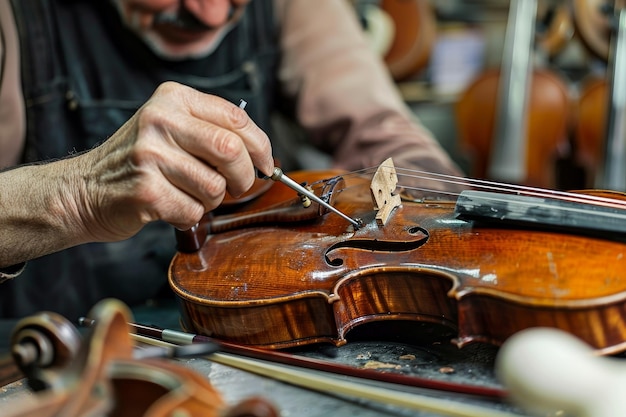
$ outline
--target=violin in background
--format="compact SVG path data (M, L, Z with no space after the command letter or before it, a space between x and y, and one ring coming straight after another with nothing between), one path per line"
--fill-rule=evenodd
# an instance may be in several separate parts
M604 158L605 139L608 110L608 87L606 78L594 75L585 78L582 82L576 106L575 131L576 157L577 161L585 170L586 187L595 187L597 173L602 169L602 162Z
M395 81L406 80L427 66L436 38L437 32L437 24L434 12L428 0L351 0L374 49L383 57L389 71Z
M554 27L537 36L535 29L537 14L537 0L513 0L510 5L502 63L500 69L489 69L474 80L459 98L455 110L461 145L471 156L473 167L472 176L519 184L551 188L556 188L556 161L564 149L568 149L568 130L571 102L567 84L560 76L547 68L537 67L533 61L557 52L571 34L564 11L559 11L553 20Z
M626 89L626 16L624 10L625 1L576 0L574 4L574 13L577 30L583 42L596 57L607 64L605 76L593 74L583 81L577 102L575 135L577 150L577 157L587 172L587 186L599 188L626 191L626 97L624 93Z
M615 9L623 8L624 4L624 0L572 0L572 11L573 19L577 34L589 52L599 59L606 62L609 58L611 46L611 39L615 30L611 15Z

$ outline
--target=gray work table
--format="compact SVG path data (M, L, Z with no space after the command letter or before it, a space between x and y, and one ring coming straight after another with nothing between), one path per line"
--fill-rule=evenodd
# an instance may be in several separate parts
M355 339L342 347L326 346L308 346L290 352L305 356L360 367L374 367L383 372L396 372L432 380L471 384L477 386L498 389L502 388L494 375L493 362L498 348L480 344L473 344L460 349L432 334L433 330L415 323L410 333L419 335L407 338L407 329L392 328L400 324L386 324L387 332L374 328L363 334L355 333ZM417 411L360 398L343 396L333 393L320 393L300 386L253 374L202 358L187 358L180 361L208 378L228 404L235 404L249 397L260 396L274 404L282 417L353 416L365 417L384 416L432 416L445 414ZM472 396L452 392L425 390L420 388L390 386L395 390L402 390L416 395L445 400L466 406L480 406L522 416L528 415L503 400L495 398ZM134 308L134 321L168 328L178 328L178 316L175 305L166 303ZM0 392L0 411L24 395L31 395L21 380L3 388ZM335 380L352 383L353 378L336 375ZM381 386L374 382L364 382L369 386ZM419 337L420 331L428 334L427 338ZM380 336L381 340L374 340L372 333ZM395 337L383 333L402 335Z

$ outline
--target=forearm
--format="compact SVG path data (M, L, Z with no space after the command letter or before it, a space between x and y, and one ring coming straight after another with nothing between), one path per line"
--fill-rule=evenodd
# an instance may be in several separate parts
M82 243L87 239L76 219L76 194L76 186L80 164L69 165L67 159L47 164L25 166L0 173L0 268L10 266Z

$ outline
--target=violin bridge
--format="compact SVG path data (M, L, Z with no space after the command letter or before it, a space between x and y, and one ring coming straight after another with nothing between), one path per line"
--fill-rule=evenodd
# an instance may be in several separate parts
M382 162L379 166L371 181L370 188L374 209L377 210L376 219L377 224L381 226L385 225L392 211L401 204L401 199L399 194L395 194L395 190L398 182L397 174L391 157Z

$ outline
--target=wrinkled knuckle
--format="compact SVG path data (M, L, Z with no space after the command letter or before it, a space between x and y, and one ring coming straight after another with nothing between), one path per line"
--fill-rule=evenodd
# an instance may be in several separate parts
M165 81L157 87L156 91L157 95L163 95L161 94L168 95L177 92L183 88L183 86L173 81Z
M165 107L170 107L174 106L183 107L188 107L190 100L194 98L195 94L189 94L190 91L194 91L189 87L173 81L168 81L159 85L152 96L148 101L149 104L159 103L161 105Z
M147 207L150 211L155 209L158 215L158 208L167 203L163 201L163 196L160 191L152 185L150 181L144 181L138 180L134 192L134 204L138 207ZM145 219L146 221L151 221L156 219L154 214L151 213L150 219ZM160 214L157 218L161 218Z
M145 134L151 132L153 128L158 128L167 125L168 115L170 113L160 106L162 105L153 104L149 105L142 106L137 112L136 115L139 132Z
M227 131L221 131L224 133L217 135L215 142L215 150L221 157L226 163L230 163L236 160L244 151L244 147L241 141L238 136L231 132Z
M241 108L236 106L231 106L230 118L233 128L238 129L242 129L247 127L250 122L250 119L248 115L245 110Z
M128 160L132 169L137 170L152 164L155 161L161 160L161 155L157 147L154 142L145 137L141 140L136 142L128 154Z
M137 133L133 146L135 153L140 153L145 152L148 157L158 152L164 141L171 137L171 132L175 131L174 120L166 110L158 106L148 106L141 109L138 114Z
M203 206L198 203L196 204L189 204L182 208L178 207L174 208L170 207L159 212L158 218L182 230L187 230L199 222L204 214Z
M226 179L220 175L216 175L205 183L204 189L205 197L208 201L206 204L207 206L212 205L211 201L221 201L225 194L227 185L226 183ZM208 209L211 209L215 207L205 207Z

